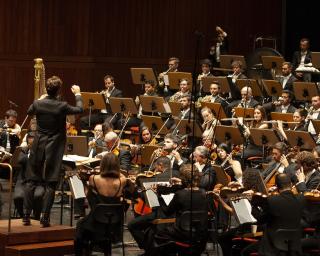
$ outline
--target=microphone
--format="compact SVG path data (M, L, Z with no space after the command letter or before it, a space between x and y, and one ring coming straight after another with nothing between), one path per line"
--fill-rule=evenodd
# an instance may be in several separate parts
M10 100L8 100L8 101L10 105L15 107L19 107L16 103Z

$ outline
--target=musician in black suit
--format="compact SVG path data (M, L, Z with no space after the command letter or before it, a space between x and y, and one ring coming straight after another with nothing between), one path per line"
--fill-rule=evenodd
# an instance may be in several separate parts
M81 118L80 119L80 125L81 129L91 129L98 123L104 123L105 120L108 119L110 120L112 118L113 114L109 105L109 98L112 97L122 97L122 91L116 88L115 86L114 77L110 75L106 75L104 78L104 82L105 88L99 93L104 96L106 104L107 104L107 108L100 111L100 112L92 114L90 118L90 128L89 125L89 116L85 116ZM115 127L116 122L117 122L119 117L116 117L112 119L112 123Z
M254 99L253 99L251 87L246 86L241 89L241 100L237 100L230 103L228 107L228 108L230 111L230 113L232 109L236 107L249 108L253 108L260 104L259 103L259 102Z
M309 109L307 119L307 127L308 131L311 135L315 137L317 136L315 128L313 125L312 120L320 120L320 96L316 95L311 98L312 107Z
M292 73L292 69L293 67L291 63L289 62L283 62L282 65L282 76L276 78L276 80L280 82L282 86L283 90L288 90L292 92L293 92L293 82L294 82L298 80Z
M265 224L265 228L262 239L259 243L259 255L269 256L282 255L278 249L274 245L275 234L278 229L297 229L298 238L300 233L300 222L304 206L304 199L302 195L295 196L291 191L292 187L289 177L285 174L278 174L275 181L280 194L278 195L268 197L266 203L257 205L253 203L252 214L257 220L259 224ZM301 251L301 247L300 238L291 243L291 249L294 254L289 255L300 255ZM244 252L243 255L247 255Z
M309 50L310 44L310 43L309 39L305 38L302 38L300 41L300 50L294 52L292 60L293 69L294 71L299 67L304 67L305 64L311 63L311 51ZM311 81L311 75L306 73L304 74L300 72L296 72L295 74L299 80L310 81Z
M62 84L61 78L54 76L47 80L46 85L46 90L49 95L43 95L39 100L35 100L28 110L28 115L35 115L37 120L38 129L30 153L29 161L26 174L26 178L27 182L25 186L24 211L24 217L23 219L24 225L30 225L30 215L32 208L34 190L39 183L43 183L45 188L45 192L43 200L42 215L39 222L45 227L50 226L49 218L52 205L54 200L55 190L60 177L62 157L64 153L66 137L66 116L70 114L77 114L83 112L83 104L79 86L73 85L71 90L75 96L76 103L75 107L57 99L58 94Z

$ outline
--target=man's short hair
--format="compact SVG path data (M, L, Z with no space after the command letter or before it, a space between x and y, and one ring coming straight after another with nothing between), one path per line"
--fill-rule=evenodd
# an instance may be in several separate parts
M283 61L282 66L286 65L290 68L292 69L293 66L291 62L284 62Z
M207 147L203 146L197 146L195 149L195 151L199 152L202 157L204 158L208 158L209 154L209 151Z
M172 134L173 133L170 133L166 135L164 139L169 139L173 141L173 143L177 144L178 145L180 141L178 137L177 136Z
M272 149L276 149L280 151L282 155L283 154L284 154L287 148L286 144L282 142L279 142L275 143L272 147Z
M286 174L284 173L280 173L275 176L275 183L277 187L279 190L287 188L291 188L292 184L291 183L290 177Z
M53 76L49 78L48 77L46 84L46 90L48 95L51 96L55 96L59 93L58 92L62 85L62 80L57 76Z
M107 133L106 133L105 137L105 141L108 142L109 142L116 139L117 137L118 139L118 136L115 132L111 131Z
M175 57L170 57L172 58L169 58L168 62L173 61L175 61L175 63L179 63L180 62L179 58Z
M313 154L313 153L306 151L302 151L298 153L296 157L296 161L302 165L305 165L311 168L316 168L316 167L318 163L316 158Z
M106 75L104 78L104 81L108 79L110 79L113 83L114 81L114 77L110 75Z

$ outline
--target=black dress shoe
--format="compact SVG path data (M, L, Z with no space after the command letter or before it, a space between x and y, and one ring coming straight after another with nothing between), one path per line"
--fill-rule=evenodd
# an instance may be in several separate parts
M24 226L30 226L31 224L30 214L24 214L22 220Z
M42 226L43 227L49 227L50 225L50 215L47 213L42 213L40 219L40 223Z

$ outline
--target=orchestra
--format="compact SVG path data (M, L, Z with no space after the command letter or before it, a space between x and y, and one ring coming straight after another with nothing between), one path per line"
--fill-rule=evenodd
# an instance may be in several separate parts
M76 106L71 106L57 98L62 82L56 75L48 79L46 84L47 94L35 100L28 110L30 124L25 134L17 121L18 112L12 109L6 110L4 120L0 120L0 161L8 163L20 144L23 149L18 155L18 179L15 184L15 202L18 213L26 226L31 225L30 218L39 219L43 227L50 227L50 213L56 188L65 164L63 157L81 145L65 143L68 137L85 137L86 143L80 144L85 148L83 157L100 163L97 169L86 163L81 165L84 170L73 173L83 184L90 206L90 214L78 221L75 242L76 255L81 255L89 236L98 236L101 230L92 225L92 212L99 203L108 204L126 202L126 211L134 211L133 219L128 220L128 228L139 247L145 250L145 255L155 255L170 251L164 244L173 239L183 239L188 236L178 225L185 211L200 211L212 214L215 227L224 226L215 233L224 255L231 255L231 248L227 245L241 233L250 233L243 223L231 226L228 220L239 221L235 202L245 199L252 208L252 215L257 220L248 224L258 226L258 230L263 231L262 238L253 247L242 248L244 255L253 249L264 255L273 255L276 250L272 243L272 237L278 228L289 229L315 228L317 236L320 231L319 199L320 181L319 157L320 131L320 95L309 95L306 102L301 101L295 90L295 82L310 79L306 74L294 71L304 63L310 62L309 41L303 38L300 43L301 51L295 53L293 62L282 62L282 75L274 78L281 84L282 91L277 96L268 94L260 78L256 81L264 95L255 95L255 88L249 81L243 88L238 87L237 79L248 79L242 61L234 60L230 63L231 74L220 70L228 83L229 89L236 87L242 99L233 98L230 91L222 91L225 85L216 80L212 81L206 92L204 87L205 79L214 77L213 67L219 67L227 46L227 34L221 27L217 27L217 40L211 50L210 59L203 59L194 84L185 77L179 80L175 90L167 84L167 73L178 72L180 61L177 57L169 58L169 69L159 74L156 81L144 80L142 94L131 97L137 108L137 115L127 110L122 113L112 113L110 98L123 98L128 92L117 88L112 74L104 76L104 89L96 94L104 97L105 109L84 114L80 87L73 85L71 89L76 99ZM146 112L138 96L163 97L167 113ZM160 132L155 120L150 128L141 120L144 114L151 118L168 119L167 133ZM155 220L175 218L175 224L162 229L156 227ZM206 225L199 232L200 248L208 238L207 218L203 220ZM67 122L66 114L81 114L74 124ZM181 121L193 120L194 124L183 129L179 125ZM170 101L179 104L177 114L170 108ZM222 116L211 104L217 104L227 116ZM223 140L217 133L220 127L226 130ZM240 138L236 137L231 128L239 130ZM192 95L192 86L196 86L197 95ZM255 138L256 130L261 132L261 138ZM297 252L304 246L298 241ZM277 119L272 119L272 113L278 113ZM267 132L274 134L274 138L268 137ZM167 193L173 196L168 200Z

